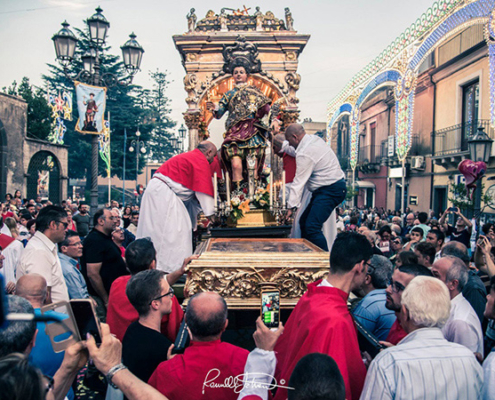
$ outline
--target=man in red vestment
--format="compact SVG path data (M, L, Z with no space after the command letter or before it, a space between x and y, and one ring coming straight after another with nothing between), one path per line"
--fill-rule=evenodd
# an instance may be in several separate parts
M160 364L149 380L149 384L155 388L170 400L236 400L241 388L225 387L226 379L243 374L244 369L249 352L239 347L221 341L220 337L228 325L227 314L227 306L223 298L213 292L205 292L194 295L190 300L187 309L185 318L192 336L190 346L186 348L184 354L175 355L170 359Z
M152 242L147 239L138 239L131 243L126 250L126 263L131 275L123 276L115 280L112 285L110 291L107 313L107 321L111 331L121 342L130 324L138 320L139 316L137 311L130 302L126 294L126 287L131 277L139 272L150 269L155 269L156 265L155 257L156 253ZM184 314L182 309L175 296L172 299L172 309L170 314L163 316L161 327L161 332L169 339L173 342L176 338ZM184 273L183 270L191 259L186 259L181 269L167 276L167 280L170 286L174 284L180 276Z
M330 254L330 270L327 278L308 285L308 290L300 299L286 324L284 333L279 339L275 349L277 356L277 370L276 377L279 384L283 385L288 382L294 368L298 361L307 354L316 352L326 354L332 357L337 364L343 377L345 385L346 398L350 400L358 400L365 380L366 370L359 348L356 329L351 315L348 310L347 301L350 292L359 288L366 278L368 263L372 255L372 249L366 237L352 232L338 234ZM275 396L275 400L286 400L288 390L279 388Z
M399 319L399 314L401 311L401 303L402 293L404 290L414 277L419 276L433 276L429 269L419 264L410 264L401 266L394 271L391 279L386 291L386 308L395 311L397 318L391 328L387 337L386 341L379 342L387 346L397 345L407 334L400 324Z
M142 200L136 238L150 237L157 251L157 269L167 272L172 272L180 268L185 258L192 256L192 231L196 230L198 214L202 211L205 216L213 215L214 211L214 192L210 165L213 161L217 151L215 145L208 141L202 141L195 150L177 155L166 161L157 171L148 184Z

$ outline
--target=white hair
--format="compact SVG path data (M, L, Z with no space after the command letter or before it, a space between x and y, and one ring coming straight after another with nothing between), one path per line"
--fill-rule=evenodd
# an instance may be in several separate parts
M417 276L408 284L402 295L401 303L407 308L411 319L416 326L423 327L433 327L442 328L447 321L450 315L450 297L449 292L445 284L438 279L426 276Z

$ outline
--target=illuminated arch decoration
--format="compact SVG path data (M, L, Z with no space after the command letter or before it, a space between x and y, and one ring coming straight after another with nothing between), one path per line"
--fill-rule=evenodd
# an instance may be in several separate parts
M428 55L441 43L460 31L475 24L486 24L485 34L487 43L489 47L491 120L495 127L495 0L439 0L430 8L407 29L377 57L355 76L329 104L327 110L328 125L326 129L331 129L331 125L336 121L343 105L349 103L349 97L357 98L351 114L351 146L350 161L351 169L355 169L358 157L359 121L354 119L359 116L359 108L371 93L387 82L391 82L395 86L396 114L396 150L399 160L404 161L411 147L411 140L416 82L419 67Z
M352 112L353 106L348 103L344 103L346 104L341 105L339 109L335 112L331 119L328 123L327 128L329 132L333 125L344 113L351 114Z

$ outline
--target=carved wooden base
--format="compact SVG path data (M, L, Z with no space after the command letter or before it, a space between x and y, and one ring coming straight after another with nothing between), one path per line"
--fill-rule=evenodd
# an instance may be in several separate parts
M276 217L268 210L251 210L244 213L244 217L234 222L229 218L226 224L230 227L252 227L277 226Z
M304 239L235 239L215 238L208 240L204 251L197 260L193 260L188 267L188 275L184 291L186 299L184 303L187 307L187 299L194 294L205 291L213 291L219 293L226 301L230 309L260 309L260 287L268 284L272 285L280 290L280 304L281 308L289 309L294 307L299 299L307 289L308 284L325 277L329 268L329 254Z

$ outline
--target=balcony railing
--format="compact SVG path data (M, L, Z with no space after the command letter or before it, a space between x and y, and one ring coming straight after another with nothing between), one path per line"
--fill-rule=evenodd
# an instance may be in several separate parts
M367 146L360 147L359 152L358 165L366 164L380 164L382 157L382 146L378 145L371 145Z
M461 124L432 132L432 139L434 144L433 151L433 157L438 157L459 155L461 153L467 153L469 150L468 143L469 137L476 133L478 127L482 127L487 135L491 138L495 140L495 132L489 120L477 120L473 122Z

